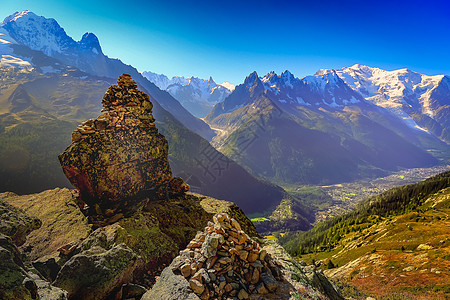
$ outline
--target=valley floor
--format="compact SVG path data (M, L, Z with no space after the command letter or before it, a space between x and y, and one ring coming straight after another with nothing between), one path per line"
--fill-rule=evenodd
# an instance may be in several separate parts
M450 170L450 165L445 165L426 168L418 168L403 170L382 178L372 179L368 179L347 183L338 184L326 186L316 186L312 188L323 192L330 196L330 201L316 206L315 215L316 223L335 216L340 215L352 209L357 204L365 199L383 192L393 187L416 183L440 173ZM304 190L306 194L311 187L288 187L287 190L294 195L298 195L301 199ZM310 203L314 205L316 203Z

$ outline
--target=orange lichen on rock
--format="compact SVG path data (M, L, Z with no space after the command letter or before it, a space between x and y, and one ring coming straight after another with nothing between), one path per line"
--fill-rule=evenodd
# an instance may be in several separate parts
M72 144L58 157L65 174L69 180L80 192L81 200L98 214L103 214L107 210L115 212L122 204L128 205L146 197L152 198L166 198L173 194L183 193L189 189L188 185L183 182L181 178L173 178L168 159L168 143L164 136L158 132L152 112L153 105L148 95L138 89L135 81L127 74L122 74L115 85L110 86L103 98L102 103L104 107L99 118L86 121L75 130L72 135Z

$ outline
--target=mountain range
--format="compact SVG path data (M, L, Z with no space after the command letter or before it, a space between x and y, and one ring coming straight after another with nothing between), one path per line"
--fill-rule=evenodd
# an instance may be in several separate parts
M343 75L345 70L369 70L369 67L356 65L342 70L321 70L314 75L298 79L287 70L278 76L274 71L260 78L256 72L251 73L223 102L217 104L204 120L219 132L212 142L216 147L259 177L283 184L328 184L354 180L361 177L376 176L399 169L433 165L448 157L449 150L445 136L448 129L448 120L445 116L450 100L448 92L447 76L427 76L408 71L383 71L387 79L377 81L357 77L361 84L355 80L349 85L350 80ZM408 97L389 99L396 95L393 89L388 90L385 86L395 86L395 80L391 78L389 85L380 83L389 81L390 76L405 83L397 86ZM420 77L422 84L411 85L411 77ZM399 103L396 110L381 104L387 103ZM372 94L363 93L361 86L367 86ZM381 97L388 99L384 102L373 100ZM392 75L404 72L409 76Z
M69 37L54 19L38 16L30 11L24 11L7 17L1 24L0 32L2 47L2 65L13 65L30 67L38 65L44 73L59 72L58 62L48 64L43 57L34 57L29 50L34 50L54 59L65 65L74 67L89 74L101 77L116 78L123 73L129 74L152 96L158 99L161 106L168 111L188 128L194 132L209 140L214 134L207 124L190 113L175 99L169 93L162 91L144 77L134 67L125 64L118 59L112 59L103 54L98 38L92 33L85 33L78 43Z
M147 72L142 75L133 67L104 55L97 36L87 32L78 42L69 37L55 20L38 16L28 10L8 16L0 25L0 63L2 80L0 88L0 134L2 149L0 159L7 168L3 168L4 185L14 190L23 183L19 178L36 183L27 193L53 187L59 178L65 182L61 172L43 171L47 176L42 176L41 169L67 142L66 133L82 120L96 116L101 108L100 99L107 87L121 73L128 73L155 102L154 111L160 130L169 141L171 163L176 174L180 174L198 191L235 201L246 210L246 206L239 202L246 201L251 190L253 200L264 199L258 209L263 211L277 206L286 195L281 188L261 181L257 178L279 184L329 184L382 175L398 169L436 165L449 159L448 130L450 125L447 117L450 97L448 76L426 76L407 70L387 71L360 65L338 70L320 69L316 74L299 79L287 70L279 75L272 72L260 78L256 72L249 74L243 83L235 87L225 83L218 85L211 79L174 77L170 79L163 75ZM180 102L200 117L199 106L204 108L216 103L204 120L194 117ZM23 164L14 164L11 156L21 152ZM47 170L59 169L55 160ZM11 176L9 170L20 169L17 176ZM233 186L233 190L226 188L227 183Z
M100 298L131 298L137 283L152 286L164 265L179 253L184 260L174 261L168 269L181 279L192 277L186 288L189 292L193 282L216 291L213 283L243 299L248 296L242 281L255 282L247 288L259 290L282 275L301 293L290 293L292 298L325 299L326 290L335 289L316 268L328 269L324 273L364 291L364 297L447 297L448 287L450 171L416 184L399 187L367 199L345 214L329 219L306 232L314 223L315 204L325 201L338 205L331 196L316 192L314 185L331 188L333 184L380 176L403 169L438 165L450 162L450 77L445 75L428 76L405 69L390 71L358 64L337 70L321 69L313 75L298 78L288 71L260 76L253 71L236 87L228 83L216 84L213 79L171 77L150 72L139 73L134 67L105 55L94 33L85 33L78 42L68 35L56 21L25 11L7 16L0 26L0 201L7 231L15 235L24 252L34 259L35 272L26 272L21 258L12 241L1 233L5 265L14 266L18 277L4 276L0 284L11 281L42 293L42 286L25 277L47 275L47 290L55 282L69 291L69 298L98 296L85 286L99 286L96 276L107 270L102 280L124 267L140 281L132 281L121 275ZM71 134L78 124L101 115L103 94L123 72L138 82L138 89L149 95L157 129L150 132L163 134L169 145L170 176L180 176L190 185L191 193L173 194L170 199L145 199L146 203L120 197L124 207L136 205L127 216L115 212L117 201L107 208L93 205L89 214L76 191L58 188L27 196L16 196L57 187L72 187L62 172L58 157L71 142ZM280 240L286 249L314 266L301 268L304 262L295 261L269 241L260 246L245 235L257 236L257 230ZM158 285L165 285L165 295L173 293L173 285L161 275ZM34 217L28 217L10 208L6 203L20 206ZM247 271L240 271L231 264L239 257ZM122 255L102 256L122 250L134 257L123 259ZM197 262L197 256L213 249L214 254ZM125 174L122 170L104 177L112 180ZM276 271L280 265L290 265L291 273ZM92 264L84 264L85 257L100 257ZM255 228L240 209L254 217ZM129 105L131 101L121 93L117 98ZM111 152L122 152L122 139ZM199 273L203 262L211 272ZM138 169L142 169L142 161L133 157ZM122 130L123 123L114 121L117 131ZM218 236L228 239L226 249ZM101 221L92 217L102 215L107 218ZM92 223L102 227L93 232ZM211 220L204 233L199 231ZM24 236L32 230L33 234L26 240ZM140 191L152 195L153 189ZM96 165L92 173L102 168Z
M201 118L205 117L211 110L215 104L223 101L234 89L234 85L227 82L217 85L211 77L207 80L194 77L187 78L183 77L173 77L170 79L166 76L162 74L158 74L148 71L146 71L141 74L152 82L162 90L166 90L188 110L195 116Z
M385 108L396 115L411 127L425 130L436 136L449 144L449 131L450 77L446 75L441 75L429 76L417 73L407 69L403 69L391 71L387 71L362 65L354 65L354 66L337 70L336 71L339 77L343 79L350 87L361 94L367 100L378 106ZM319 72L328 72L331 70L320 70Z
M11 191L22 194L40 191L58 186L70 186L62 173L57 157L70 143L70 134L81 121L100 115L102 98L108 86L116 81L116 74L128 73L138 82L139 88L150 95L158 129L169 141L169 157L174 175L182 176L194 191L239 203L248 212L263 211L278 204L286 194L280 187L258 180L236 163L216 150L201 135L211 138L213 132L207 124L191 115L176 99L147 80L133 68L116 59L110 59L103 54L98 43L86 43L87 36L92 41L97 40L94 35L88 34L79 42L73 42L55 20L37 16L31 12L27 11L8 16L0 25L0 80L0 191Z

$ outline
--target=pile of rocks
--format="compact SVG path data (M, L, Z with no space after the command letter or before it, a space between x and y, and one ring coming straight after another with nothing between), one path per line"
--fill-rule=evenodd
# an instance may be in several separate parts
M148 95L143 92L138 90L136 84L128 74L122 74L119 78L116 85L112 85L106 92L102 101L104 107L103 114L96 119L90 119L79 126L72 134L72 142L77 142L88 137L88 135L96 133L97 130L116 129L132 130L134 134L139 134L142 129L148 130L153 132L157 132L154 122L156 122L152 115L152 110L153 106Z
M189 282L191 289L202 299L236 297L240 299L248 299L250 294L266 294L275 292L278 286L278 281L282 280L280 269L271 259L265 250L261 250L259 244L242 231L238 222L226 214L218 214L213 217L214 223L210 221L203 232L198 232L196 236L172 263L171 268L174 273L180 272Z
M112 85L106 92L102 101L104 108L101 115L96 119L87 120L72 133L72 143L59 157L62 166L65 174L69 180L79 191L85 209L90 208L89 215L103 215L112 219L110 223L117 220L118 209L140 202L135 200L148 197L161 199L187 191L190 187L179 178L173 178L168 159L168 143L164 136L158 133L152 113L153 106L148 95L138 90L136 84L129 75L124 74L119 77L116 85Z

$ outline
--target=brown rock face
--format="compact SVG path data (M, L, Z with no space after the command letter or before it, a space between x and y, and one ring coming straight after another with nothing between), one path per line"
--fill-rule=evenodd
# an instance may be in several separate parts
M44 191L38 194L24 195L20 196L12 193L0 193L0 199L16 207L23 209L29 216L42 220L42 225L39 229L34 230L27 236L26 241L20 249L26 253L28 259L35 260L44 256L53 254L58 248L71 242L86 238L92 230L87 221L76 205L76 192L65 188L64 189L56 188L56 189Z
M168 143L164 136L160 134L155 126L152 114L152 104L148 95L138 90L136 84L129 75L124 74L119 77L116 85L112 85L105 94L102 103L104 107L102 115L97 118L86 121L75 130L72 135L72 144L58 157L64 172L69 180L80 192L81 199L99 215L111 216L115 214L118 207L124 204L129 204L138 198L149 197L164 198L171 194L181 193L188 190L188 186L179 178L173 178L168 159Z

